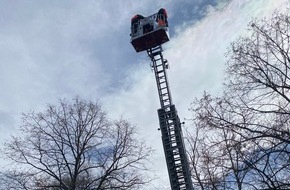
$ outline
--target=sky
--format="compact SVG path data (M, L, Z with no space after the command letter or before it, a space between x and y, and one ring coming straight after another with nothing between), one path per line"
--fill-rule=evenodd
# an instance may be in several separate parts
M217 95L222 92L222 84L224 77L225 53L229 44L242 35L247 35L247 25L252 19L257 18L269 17L274 10L284 10L289 6L290 0L149 0L144 1L122 0L88 0L84 1L70 0L32 0L28 1L14 0L0 0L0 134L2 144L11 134L16 134L22 113L43 110L47 104L56 104L60 98L72 99L77 96L90 100L100 100L111 118L124 117L137 126L140 137L156 150L152 158L152 167L159 179L145 189L169 189L169 183L160 134L158 130L158 118L156 110L160 107L154 74L150 67L150 61L145 52L136 53L130 42L130 20L136 14L141 14L145 16L155 13L162 7L167 9L171 40L163 46L164 50L163 55L168 60L170 68L168 72L169 80L173 101L177 108L181 121L186 121L186 127L194 127L186 120L191 117L188 109L195 97L200 97L204 90Z

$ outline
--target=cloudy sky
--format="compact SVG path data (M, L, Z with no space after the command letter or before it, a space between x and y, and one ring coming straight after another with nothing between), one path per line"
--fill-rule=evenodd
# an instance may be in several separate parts
M150 62L145 53L136 53L130 43L130 18L138 13L145 16L155 13L162 7L166 8L169 16L171 41L164 45L164 57L169 60L170 67L168 71L169 79L173 100L178 110L181 119L191 117L187 110L194 97L200 96L204 90L218 95L222 90L222 85L224 65L226 61L224 54L229 44L241 35L246 35L247 24L254 18L262 18L270 15L275 9L281 10L290 5L288 0L148 0L144 1L124 0L89 0L85 1L69 0L32 0L28 1L14 0L0 0L0 136L2 142L16 131L22 113L34 110L39 112L49 103L55 103L61 98L71 99L77 95L86 99L102 101L105 109L112 118L124 117L137 125L141 137L156 149L156 153L152 159L153 166L156 170L157 179L150 189L166 189L169 185L166 168L158 125L157 109L160 108L154 76L149 66Z

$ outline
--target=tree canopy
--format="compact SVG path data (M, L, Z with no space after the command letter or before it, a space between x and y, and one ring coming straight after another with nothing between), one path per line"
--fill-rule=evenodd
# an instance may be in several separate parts
M254 20L249 25L250 35L241 37L231 44L227 53L228 61L226 65L226 76L223 96L215 97L207 93L200 99L196 99L192 106L193 119L196 127L194 133L190 133L188 140L191 148L190 155L193 177L197 189L290 189L290 183L290 143L290 72L290 19L288 13L274 13L270 19Z
M142 185L150 181L151 178L147 175L146 163L148 160L151 150L143 141L137 138L135 127L127 121L123 119L115 120L110 120L102 109L100 103L88 101L77 98L71 102L65 100L61 100L58 105L49 105L45 111L38 113L33 113L23 114L22 124L20 125L21 134L12 138L12 140L6 143L4 151L7 157L11 160L14 167L2 174L2 189L55 189L71 190L124 189L137 189Z

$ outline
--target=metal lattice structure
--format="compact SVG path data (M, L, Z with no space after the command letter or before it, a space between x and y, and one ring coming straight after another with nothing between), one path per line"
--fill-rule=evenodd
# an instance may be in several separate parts
M157 86L161 107L158 111L160 130L162 135L162 139L166 161L170 180L171 188L174 190L193 190L190 172L188 163L182 134L181 123L176 110L175 106L172 102L172 100L168 82L166 70L168 66L167 60L163 58L161 45L153 48L148 49L147 52L152 62L151 66L154 70Z

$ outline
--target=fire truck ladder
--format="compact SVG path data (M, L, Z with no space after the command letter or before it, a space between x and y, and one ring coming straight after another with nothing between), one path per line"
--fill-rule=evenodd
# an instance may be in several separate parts
M161 45L151 48L147 50L148 55L152 61L151 66L154 71L158 90L161 107L158 111L159 121L165 155L171 187L172 190L193 190L189 167L186 154L182 133L181 124L175 106L172 102L167 76L166 70L168 66L167 60L163 58Z

